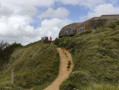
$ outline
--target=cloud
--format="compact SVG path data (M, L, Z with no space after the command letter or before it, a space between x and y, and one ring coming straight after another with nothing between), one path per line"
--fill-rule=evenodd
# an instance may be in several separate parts
M81 23L82 22L93 17L100 17L102 15L106 15L119 14L119 6L114 6L113 4L109 3L105 3L103 4L98 5L94 8L89 10L88 14L84 16L81 16L80 19Z
M96 9L94 9L88 13L87 17L90 18L95 16L99 16L109 14L119 14L119 7L115 7L111 4L110 3L106 4L102 4L96 7L94 8Z
M117 4L118 2L118 0L108 0L107 4L108 3Z
M60 7L62 8L58 8L55 10L51 8L49 8L44 12L40 15L39 16L40 19L45 18L61 18L65 17L69 15L69 11L67 9Z
M95 0L57 0L60 2L64 4L74 5L78 5L83 6L90 8L96 5L104 2L104 0L97 0L99 1Z
M31 6L25 6L19 13L22 15L27 15L32 16L36 15L38 11L35 7Z
M62 27L70 23L71 21L67 19L62 19L56 18L50 19L46 19L41 22L41 27L38 27L36 30L32 25L31 27L30 22L32 22L32 18L31 18L27 16L23 16L15 15L17 16L12 16L8 18L6 17L0 18L0 27L1 25L0 32L0 41L2 41L3 40L8 42L11 43L16 42L14 41L21 43L25 45L32 42L39 40L44 36L52 36L53 38L54 39L59 36L58 35L58 34Z
M41 37L46 36L52 36L54 40L57 37L60 30L63 26L69 24L71 21L67 19L63 18L62 20L60 17L66 17L68 14L68 10L67 10L64 8L59 8L55 10L51 8L54 4L55 2L55 0L29 0L17 0L19 1L13 0L0 0L0 41L4 40L10 43L16 42L21 43L25 45L27 44L41 39ZM39 23L39 26L41 27L37 27L31 26L31 23L35 22L33 17L37 18L36 16L40 11L41 10L42 12L42 8L48 8L48 10L41 14L41 17L43 18L47 17L51 17L51 19L42 19L41 23ZM42 15L45 14L46 16ZM54 15L49 15L52 14Z
M1 25L0 32L0 40L4 40L10 42L10 43L14 41L15 43L15 41L23 43L28 43L32 41L33 41L34 38L33 38L36 34L35 35L35 31L33 27L29 25L29 21L30 23L32 19L30 17L15 15L17 16L6 17L0 18L0 27ZM25 41L27 40L23 38L28 38L31 40L27 41Z
M29 0L31 1L27 0L0 0L1 3L6 5L9 6L19 6L17 7L22 6L33 6L46 7L52 6L55 2L55 0Z
M89 8L93 8L98 5L100 4L107 3L113 3L114 4L118 2L118 0L57 0L57 2L60 2L64 4L74 5L78 5L83 6Z
M14 12L12 10L5 6L3 6L0 2L0 16L9 16Z
M56 0L29 0L31 1L27 0L0 0L1 5L2 5L8 8L13 11L14 11L15 14L19 14L21 11L21 15L22 14L27 14L28 11L28 15L31 15L33 11L34 14L36 11L36 9L38 9L38 7L42 8L46 7L44 8L49 7L50 7L54 5L55 1ZM26 10L26 13L25 12Z
M118 0L97 0L99 1L93 0L0 0L0 41L3 40L10 42L16 42L14 41L21 43L25 45L32 42L36 41L40 39L44 36L52 36L54 40L57 36L58 38L58 33L60 32L61 28L68 24L72 22L68 19L66 19L69 14L69 12L66 8L60 7L56 9L53 9L53 7L56 7L55 4L60 2L59 6L62 6L66 4L72 5L85 6L81 8L87 7L90 10L87 16L85 16L81 19L85 18L89 18L95 16L97 16L103 14L115 14L119 12L119 7L114 7L114 5L113 4L116 4ZM34 24L32 25L39 24L40 27L36 27L31 25L32 22ZM40 19L37 18L37 16L40 12L42 14L38 16ZM38 19L35 23L33 22L37 19ZM44 9L47 9L45 12ZM73 18L75 17L71 17L69 18ZM109 4L110 3L114 3L112 4ZM108 2L108 5L107 3ZM105 3L107 4L104 4ZM39 22L41 23L38 23Z
M42 21L41 26L40 28L37 28L37 31L39 31L39 36L41 36L37 38L40 38L44 36L48 36L48 37L52 36L54 40L56 38L57 38L59 33L61 29L62 28L66 25L70 23L71 23L71 21L67 19L51 18L53 19L46 19Z

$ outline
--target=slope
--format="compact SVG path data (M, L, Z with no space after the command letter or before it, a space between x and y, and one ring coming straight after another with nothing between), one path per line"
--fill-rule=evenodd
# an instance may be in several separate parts
M60 89L63 90L83 90L87 89L100 90L104 89L109 90L117 90L119 89L118 85L119 85L119 46L119 21L114 22L106 26L99 28L95 30L82 31L81 33L76 35L77 36L69 37L64 37L55 40L55 44L58 46L67 48L68 49L69 49L72 54L74 62L74 67L73 71L67 80L61 85Z
M18 48L11 54L10 58L9 63L4 66L4 70L0 75L0 89L5 90L20 90L28 89L32 88L36 90L36 89L41 90L47 86L57 77L59 69L59 55L57 51L55 46L52 44L45 44L40 41L39 41L32 44L22 47ZM13 85L11 82L11 74L10 76L11 69L14 69L15 73L15 81Z

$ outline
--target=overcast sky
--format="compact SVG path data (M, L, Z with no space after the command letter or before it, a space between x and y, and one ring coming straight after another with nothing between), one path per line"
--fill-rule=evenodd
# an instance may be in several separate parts
M6 41L10 43L15 42L21 43L25 45L29 43L37 41L41 39L41 37L46 36L52 36L52 37L54 40L57 36L58 38L58 33L60 32L61 28L70 23L75 22L81 22L86 20L92 17L96 16L100 16L104 14L119 14L119 0L0 0L0 41Z

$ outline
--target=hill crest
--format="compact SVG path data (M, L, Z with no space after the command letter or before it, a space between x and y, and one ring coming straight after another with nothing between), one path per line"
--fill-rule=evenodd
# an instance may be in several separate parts
M68 36L73 36L79 33L84 30L95 29L99 27L105 26L106 25L117 20L119 20L119 14L116 14L112 15L103 15L99 17L94 17L88 20L81 23L73 23L66 26L62 28L59 34L59 37Z

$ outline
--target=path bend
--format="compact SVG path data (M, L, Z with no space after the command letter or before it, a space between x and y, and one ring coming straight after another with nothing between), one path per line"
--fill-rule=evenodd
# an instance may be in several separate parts
M64 48L57 48L57 50L60 56L60 61L59 74L55 81L53 81L53 83L51 85L44 89L45 90L59 90L59 88L62 82L66 80L69 76L72 71L74 65L73 62L71 53ZM67 67L70 60L71 64L69 69L67 69Z

